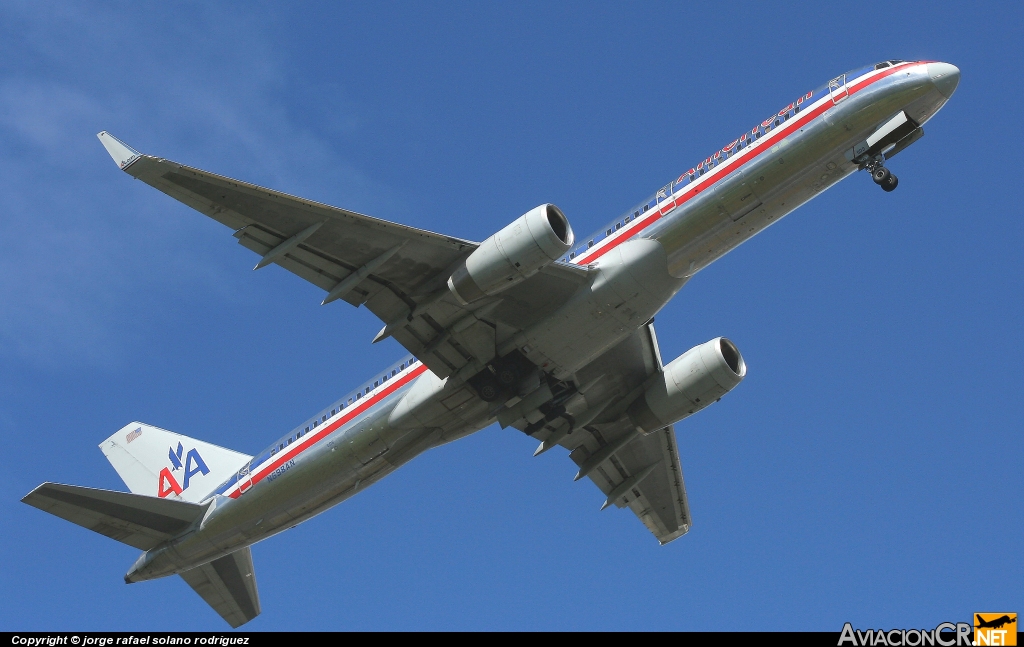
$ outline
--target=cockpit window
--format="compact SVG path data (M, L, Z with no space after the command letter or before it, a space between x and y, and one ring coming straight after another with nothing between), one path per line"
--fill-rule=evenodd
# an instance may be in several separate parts
M906 61L898 59L891 59L893 60L884 61L876 64L874 67L876 70L885 68L906 62Z

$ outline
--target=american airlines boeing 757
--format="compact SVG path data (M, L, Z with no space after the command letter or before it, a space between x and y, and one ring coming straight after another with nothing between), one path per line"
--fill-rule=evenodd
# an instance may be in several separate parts
M312 517L364 489L419 454L499 422L537 439L536 455L561 446L578 468L575 479L589 478L606 497L602 507L628 507L663 545L690 531L691 520L673 425L715 402L741 382L748 368L735 344L722 336L700 344L665 365L660 355L652 319L694 274L843 178L861 169L886 192L898 186L886 163L924 135L922 127L954 93L960 70L942 62L889 60L844 74L802 95L668 183L647 200L591 236L578 241L565 215L551 203L537 206L481 243L424 231L285 194L140 153L103 131L98 138L123 171L231 228L237 241L260 256L255 270L274 263L325 290L324 304L338 300L365 307L385 324L373 342L391 337L411 353L252 456L135 421L99 444L131 494L45 482L22 499L28 504L144 551L124 577L127 584L178 574L234 628L261 613L250 546Z

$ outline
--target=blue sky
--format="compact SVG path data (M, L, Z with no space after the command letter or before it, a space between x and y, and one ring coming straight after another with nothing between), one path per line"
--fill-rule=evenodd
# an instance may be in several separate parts
M656 319L665 361L714 336L729 335L745 354L750 375L731 395L676 428L695 526L687 536L663 548L627 510L598 511L603 497L558 450L533 459L534 440L497 426L426 454L348 502L253 549L264 612L247 629L839 629L846 620L859 627L930 627L980 611L1024 611L1022 561L1022 223L1019 131L1024 13L1015 3L981 3L731 4L712 9L675 3L2 3L0 9L0 427L8 458L0 476L0 580L6 593L0 629L224 630L227 626L178 577L128 586L121 581L137 551L19 503L42 480L125 490L96 444L133 419L252 453L405 352L391 340L370 346L380 322L340 302L321 308L322 292L279 268L250 272L255 259L223 227L118 171L94 136L105 129L147 153L407 224L479 241L543 201L559 204L581 236L614 218L773 110L843 71L888 58L944 60L962 68L961 86L919 142L891 162L901 187L888 195L857 173L698 275Z

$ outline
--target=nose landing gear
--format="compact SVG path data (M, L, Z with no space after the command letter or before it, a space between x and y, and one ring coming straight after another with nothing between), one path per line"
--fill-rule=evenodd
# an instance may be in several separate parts
M898 178L882 165L881 161L875 161L869 168L873 181L881 187L884 191L889 192L893 191L898 185Z

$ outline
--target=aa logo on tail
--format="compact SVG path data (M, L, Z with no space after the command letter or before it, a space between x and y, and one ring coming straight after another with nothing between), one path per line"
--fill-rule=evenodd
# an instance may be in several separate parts
M189 450L182 461L184 451L183 444L179 442L176 449L173 447L169 448L168 457L171 467L164 467L161 471L158 478L158 496L164 498L172 494L181 495L184 490L188 489L191 478L198 474L206 475L210 471L203 459L195 448ZM179 484L173 472L184 469L183 484Z

